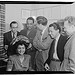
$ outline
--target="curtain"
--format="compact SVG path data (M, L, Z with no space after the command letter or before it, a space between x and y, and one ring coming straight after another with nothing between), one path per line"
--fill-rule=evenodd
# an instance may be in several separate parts
M0 4L0 60L4 58L5 56L5 50L3 48L3 34L5 31L5 4Z

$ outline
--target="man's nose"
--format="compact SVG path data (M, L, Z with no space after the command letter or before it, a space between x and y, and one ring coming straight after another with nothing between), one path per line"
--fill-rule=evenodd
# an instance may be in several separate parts
M64 30L65 31L66 31L65 27Z

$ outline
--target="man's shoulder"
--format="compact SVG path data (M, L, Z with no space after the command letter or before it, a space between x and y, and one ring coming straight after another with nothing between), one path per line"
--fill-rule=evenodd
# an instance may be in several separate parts
M59 42L63 44L67 42L67 40L68 36L66 35L60 35Z
M16 59L17 55L13 55L9 56L9 59L13 60Z
M36 32L37 30L37 28L33 27L32 26L31 31Z
M61 34L60 33L60 37L63 39L67 39L69 37L67 35Z
M7 31L9 32L5 32L4 35L7 35L11 33L11 31Z
M27 31L26 27L25 29L23 29L19 32L22 32Z

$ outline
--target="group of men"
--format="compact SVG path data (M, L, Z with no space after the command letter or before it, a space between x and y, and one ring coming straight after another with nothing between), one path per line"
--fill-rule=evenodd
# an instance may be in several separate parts
M61 26L61 22L60 21L60 25L58 21L53 23L49 25L48 24L48 19L43 16L38 16L36 19L36 24L34 23L35 21L32 17L29 17L26 22L24 29L19 32L17 31L18 25L19 24L15 21L11 22L10 25L11 31L10 31L6 33L4 33L4 48L8 50L7 51L8 56L12 55L14 51L14 50L9 49L11 48L10 44L13 39L14 38L15 38L20 35L23 35L27 37L32 45L31 49L27 50L27 53L31 55L31 61L33 68L37 71L46 71L44 70L51 71L70 71L74 73L75 73L75 56L74 58L75 54L74 50L75 48L75 43L74 45L75 41L75 17L71 16L67 17L62 20L63 24L63 26ZM64 31L64 35L63 33Z

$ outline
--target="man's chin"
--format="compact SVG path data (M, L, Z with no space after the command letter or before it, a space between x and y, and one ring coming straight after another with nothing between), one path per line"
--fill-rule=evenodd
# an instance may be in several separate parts
M50 35L51 38L54 39L54 37Z

